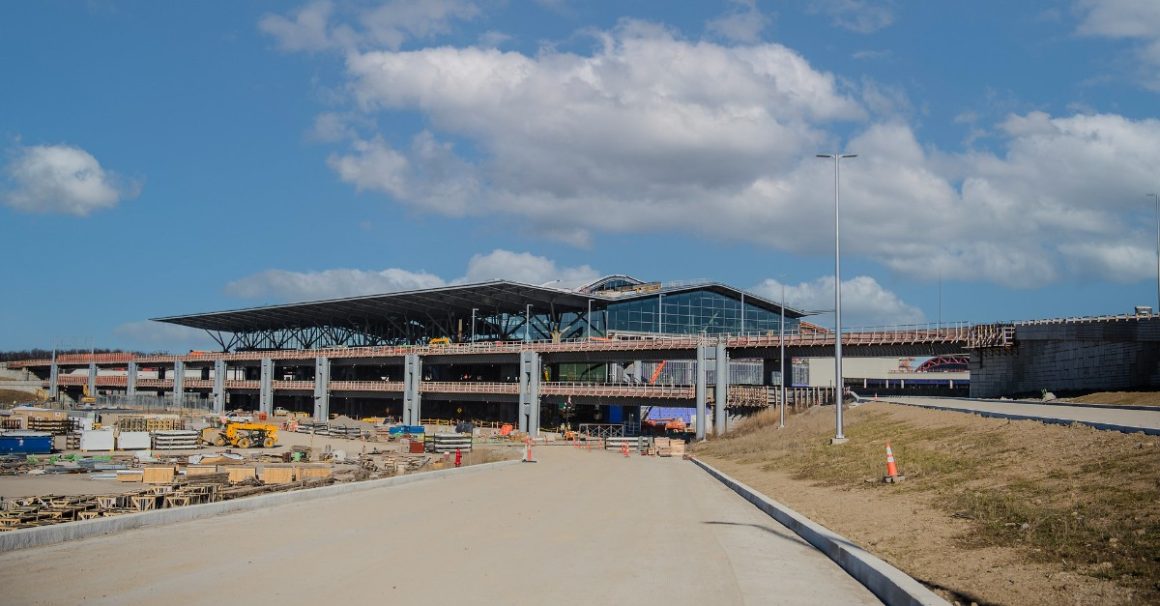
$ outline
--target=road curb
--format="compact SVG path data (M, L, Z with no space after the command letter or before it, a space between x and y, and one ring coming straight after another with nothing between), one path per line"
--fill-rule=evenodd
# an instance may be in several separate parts
M916 606L949 606L949 603L903 572L862 549L849 540L812 521L804 516L694 457L693 462L762 511L797 534L832 560L885 603L891 606L899 605Z
M459 475L478 472L520 463L519 459L372 480L346 483L199 505L195 505L59 524L0 533L0 553L49 545L119 532L132 529L159 526L282 505L418 482L443 479Z
M923 404L880 399L862 404L877 402L936 410L978 415L983 417L998 418L1009 420L1025 420L1038 421L1043 423L1069 426L1075 424L1082 425L1105 431L1116 431L1124 433L1143 433L1147 435L1160 435L1160 428L1155 428L1090 421L1008 413L940 406L932 404Z

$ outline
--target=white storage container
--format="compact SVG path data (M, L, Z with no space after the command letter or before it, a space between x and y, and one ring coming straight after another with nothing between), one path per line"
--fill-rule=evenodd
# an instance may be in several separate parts
M117 445L119 450L132 450L149 449L151 446L151 437L149 432L120 432L117 439Z
M114 430L81 431L81 436L80 449L83 451L112 451L114 447Z

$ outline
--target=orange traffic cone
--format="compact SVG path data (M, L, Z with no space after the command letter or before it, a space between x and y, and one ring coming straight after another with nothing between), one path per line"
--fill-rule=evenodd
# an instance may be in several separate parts
M895 483L900 481L905 477L899 475L897 469L896 464L890 443L886 442L886 469L887 474L883 479L884 482L891 483Z
M525 440L526 449L524 458L522 462L536 462L533 457L532 448L532 441L530 437Z
M624 457L628 458L630 456L629 449L627 443L623 443L621 449L622 453Z

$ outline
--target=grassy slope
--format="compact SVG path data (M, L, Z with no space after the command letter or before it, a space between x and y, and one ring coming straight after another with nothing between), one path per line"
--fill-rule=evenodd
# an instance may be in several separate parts
M969 531L957 538L959 553L944 554L954 559L973 549L991 546L1018 548L1030 559L1063 570L1109 580L1129 588L1146 601L1160 601L1160 442L1156 438L1034 423L1006 421L886 405L874 405L851 409L846 430L851 442L839 448L827 445L833 431L831 414L812 420L796 417L786 430L776 430L776 416L769 411L732 435L697 448L698 456L757 466L767 472L787 472L795 479L841 491L862 491L866 499L911 495L904 506L928 504L944 516L968 520ZM907 482L897 486L882 485L885 441L890 440Z

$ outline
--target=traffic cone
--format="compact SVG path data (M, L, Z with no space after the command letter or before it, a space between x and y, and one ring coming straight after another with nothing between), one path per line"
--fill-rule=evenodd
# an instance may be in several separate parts
M888 441L886 444L886 470L887 474L883 479L884 482L889 483L896 483L904 479L904 476L900 476L898 473L892 449Z
M627 444L628 443L623 443L621 449L623 456L627 458L630 457L629 448Z
M525 440L525 446L526 448L524 457L523 462L536 462L533 457L532 446L532 441L530 437Z

